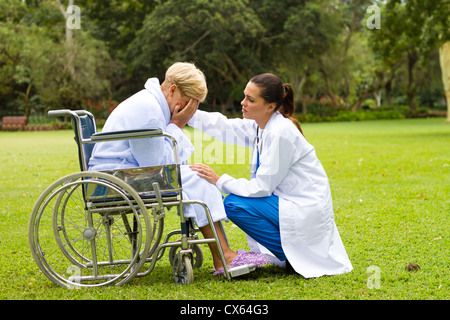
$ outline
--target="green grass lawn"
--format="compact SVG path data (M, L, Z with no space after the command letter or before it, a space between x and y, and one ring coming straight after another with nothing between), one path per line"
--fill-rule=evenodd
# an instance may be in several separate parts
M441 119L377 121L303 124L303 129L307 138L313 145L329 177L333 198L336 223L354 269L351 273L329 277L306 279L299 275L286 275L283 270L273 266L264 267L246 276L229 281L211 276L212 260L206 245L202 247L205 257L203 267L194 270L195 281L193 285L183 286L174 283L168 258L161 259L149 276L136 279L124 286L74 290L54 286L38 269L29 250L27 236L28 219L35 201L49 184L62 176L78 171L76 148L71 131L35 132L0 132L0 243L0 300L56 299L60 300L95 299L156 299L173 300L204 299L251 300L348 299L352 300L409 299L449 299L450 269L450 243L449 239L450 221L450 178L449 174L450 154L450 125ZM220 164L211 164L219 174L226 172L236 177L249 177L248 164ZM234 249L247 248L245 236L233 223L226 223L225 227L231 245ZM419 265L420 269L408 272L405 267L411 263ZM176 227L177 216L172 215L167 219L169 225ZM210 140L206 139L201 148L210 148Z

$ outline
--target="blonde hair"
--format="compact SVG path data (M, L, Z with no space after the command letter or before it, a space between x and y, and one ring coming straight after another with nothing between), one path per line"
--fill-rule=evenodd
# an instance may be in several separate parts
M202 71L197 68L194 64L185 62L176 62L166 70L165 79L163 84L169 85L169 83L177 85L178 88L182 94L190 98L198 99L201 103L204 101L206 97L208 92L205 75Z

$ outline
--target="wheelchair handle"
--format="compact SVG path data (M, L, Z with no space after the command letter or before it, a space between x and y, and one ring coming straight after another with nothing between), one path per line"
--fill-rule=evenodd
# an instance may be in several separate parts
M79 116L84 116L89 114L86 111L82 110L76 110L64 109L60 109L58 110L52 110L48 111L48 116L52 117L65 116L70 116L74 115L74 113Z

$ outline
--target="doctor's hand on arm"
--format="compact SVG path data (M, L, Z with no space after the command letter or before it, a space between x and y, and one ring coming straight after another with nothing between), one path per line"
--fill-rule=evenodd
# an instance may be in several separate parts
M215 173L213 169L206 165L202 164L193 164L189 167L193 170L198 172L198 176L199 176L205 179L209 182L214 185L216 184L220 177L220 176Z
M185 128L184 127L187 123L193 116L197 110L198 109L199 101L196 99L192 99L192 97L183 109L180 104L176 105L171 118L171 123L173 123L179 127L181 129Z

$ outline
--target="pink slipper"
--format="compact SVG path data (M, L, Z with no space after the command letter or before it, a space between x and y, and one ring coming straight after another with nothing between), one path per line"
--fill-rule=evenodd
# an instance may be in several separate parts
M230 265L228 267L229 269L247 264L252 264L256 266L254 267L260 267L270 262L266 255L260 253L248 252L244 251L246 250L238 250L237 252L238 254L234 259ZM225 273L224 269L222 268L214 272L214 275L224 275Z

